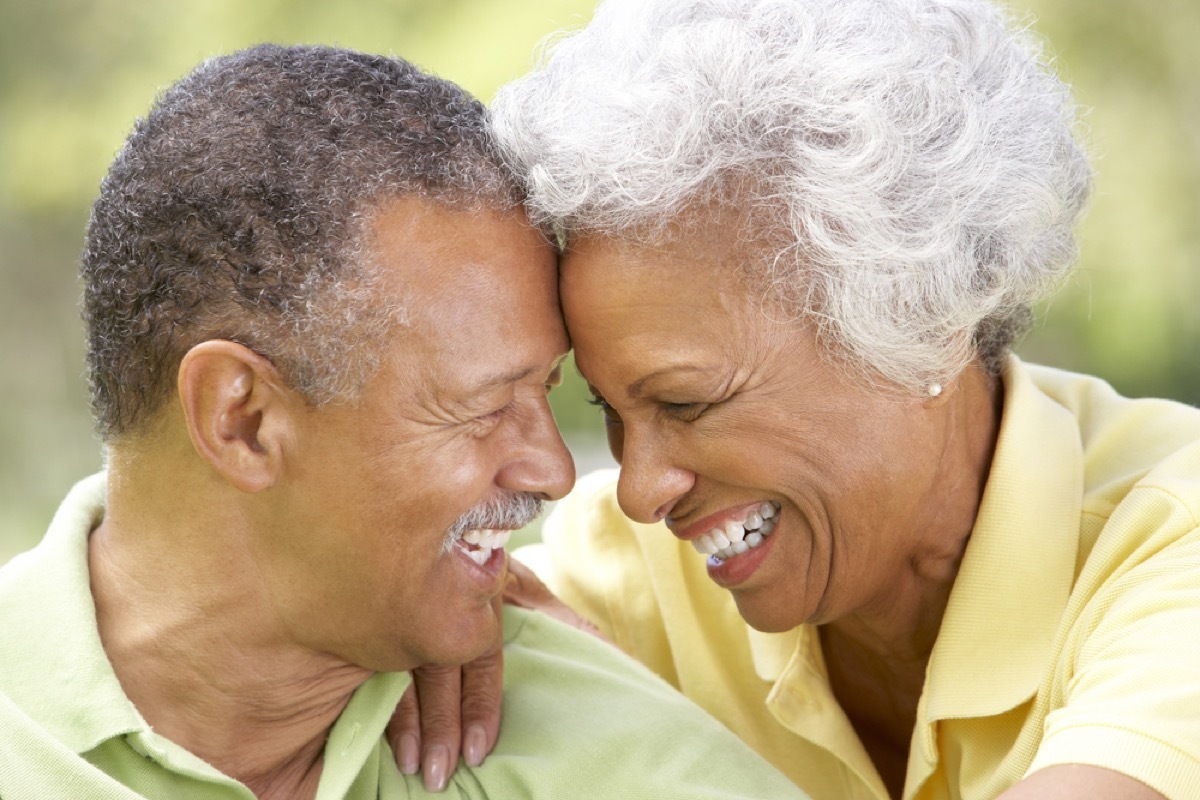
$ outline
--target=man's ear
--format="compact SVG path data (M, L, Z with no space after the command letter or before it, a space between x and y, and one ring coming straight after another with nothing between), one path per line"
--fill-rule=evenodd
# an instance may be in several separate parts
M253 493L269 488L280 475L287 442L291 436L296 402L282 377L271 362L243 345L227 340L208 340L194 346L183 357L178 371L177 388L190 438L197 453L231 484L244 492Z

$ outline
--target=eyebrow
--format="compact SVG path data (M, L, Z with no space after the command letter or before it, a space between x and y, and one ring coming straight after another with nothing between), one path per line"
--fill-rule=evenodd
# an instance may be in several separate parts
M709 374L712 370L697 366L685 364L667 366L656 370L640 378L629 385L627 392L630 397L640 398L644 395L646 385L655 379L667 374L680 372Z
M479 381L473 384L473 388L478 391L484 391L494 388L522 381L539 370L541 366L535 365L525 368L485 376ZM561 369L563 362L568 357L566 353L556 360L550 371L551 373Z

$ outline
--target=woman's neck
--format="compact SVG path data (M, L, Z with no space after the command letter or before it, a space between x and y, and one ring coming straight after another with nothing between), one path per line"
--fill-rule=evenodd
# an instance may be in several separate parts
M943 416L938 448L927 456L939 465L915 516L899 534L910 537L914 544L900 571L877 602L820 627L821 642L832 691L847 714L894 797L902 792L909 746L928 664L981 503L999 433L1003 394L1000 380L974 368L965 371L939 411Z

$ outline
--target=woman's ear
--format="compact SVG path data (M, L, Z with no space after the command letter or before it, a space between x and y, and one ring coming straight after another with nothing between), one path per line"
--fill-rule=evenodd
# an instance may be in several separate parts
M273 485L282 472L282 463L293 428L292 415L298 406L296 397L272 363L243 345L227 340L208 340L194 346L183 357L178 371L177 388L190 438L197 453L233 486L247 493L259 492Z

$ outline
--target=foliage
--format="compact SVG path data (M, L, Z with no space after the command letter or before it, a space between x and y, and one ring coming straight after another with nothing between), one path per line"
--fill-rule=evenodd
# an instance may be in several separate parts
M153 4L138 0L0 0L0 253L0 561L35 540L70 483L99 466L100 451L90 432L82 372L82 336L76 312L76 261L89 204L99 180L136 116L144 111L157 91L207 56L262 41L334 43L370 51L397 53L463 84L486 100L500 84L526 70L536 41L552 30L585 22L592 0L357 0L336 4L314 0L204 0ZM1083 250L1079 274L1042 313L1044 323L1021 348L1030 359L1103 375L1127 394L1156 394L1200 403L1200 366L1192 350L1200 341L1200 317L1189 307L1200 295L1200 52L1188 38L1200 27L1200 4L1187 0L1134 4L1112 0L1016 0L1014 9L1035 16L1034 29L1050 42L1060 68L1090 111L1084 120L1098 169L1095 201L1080 234ZM556 412L571 436L600 435L599 417L580 401L585 392L574 376L556 394Z

